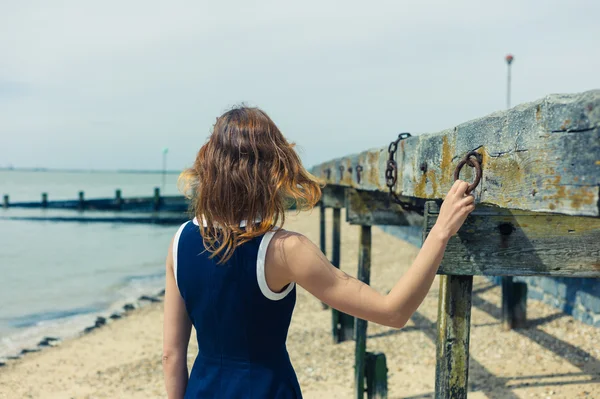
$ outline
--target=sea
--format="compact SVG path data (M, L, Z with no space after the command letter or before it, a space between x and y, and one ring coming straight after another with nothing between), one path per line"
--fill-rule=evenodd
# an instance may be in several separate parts
M138 306L142 295L157 295L164 287L165 263L169 242L179 226L113 223L60 222L28 220L8 220L7 217L24 216L55 216L76 215L77 211L66 210L5 208L0 207L0 308L0 359L18 355L24 349L34 348L43 337L68 338L80 334L83 329L92 325L98 316L106 317L121 312L125 304L132 303ZM9 195L10 203L40 201L42 192L47 193L49 200L74 200L82 190L87 198L114 198L116 188L120 189L123 197L152 196L156 186L166 195L177 195L177 173L147 173L25 171L0 170L0 196Z

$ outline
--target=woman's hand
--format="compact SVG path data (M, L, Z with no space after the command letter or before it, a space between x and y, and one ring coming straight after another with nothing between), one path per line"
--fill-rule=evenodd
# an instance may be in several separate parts
M442 204L438 218L435 225L431 230L434 231L443 238L447 239L456 234L470 213L475 209L474 196L466 193L469 184L458 179L452 186Z

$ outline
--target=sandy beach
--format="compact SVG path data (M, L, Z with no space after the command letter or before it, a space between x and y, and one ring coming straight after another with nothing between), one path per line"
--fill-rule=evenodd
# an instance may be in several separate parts
M500 323L500 289L483 278L475 278L471 334L471 352L469 382L469 398L600 398L600 330L581 323L549 306L529 299L527 308L529 323L528 329L503 332ZM162 303L156 302L129 312L123 317L80 337L6 363L0 370L0 398L165 398L161 361L162 337ZM333 345L331 335L331 310L323 310L320 302L303 290L299 288L297 305L290 330L288 348L306 398L353 398L354 341ZM431 398L434 390L436 321L438 285L436 280L427 298L407 326L401 331L369 323L367 350L383 352L387 357L390 398ZM387 292L410 264L417 252L417 248L373 228L373 241L371 285L382 292ZM356 276L359 227L344 224L342 231L342 269ZM304 233L314 242L318 242L318 212L289 215L286 228ZM189 352L190 367L194 359L195 346L193 335Z

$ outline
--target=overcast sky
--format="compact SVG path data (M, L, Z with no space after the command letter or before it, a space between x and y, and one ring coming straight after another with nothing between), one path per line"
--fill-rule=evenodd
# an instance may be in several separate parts
M398 132L429 133L505 108L506 74L505 54L513 52L513 104L535 100L549 93L568 93L600 88L600 0L414 1L247 1L63 0L0 0L0 166L113 169L160 169L162 148L169 147L168 167L175 170L190 165L218 115L238 102L261 106L271 116L289 140L296 142L307 166L339 156L387 144Z

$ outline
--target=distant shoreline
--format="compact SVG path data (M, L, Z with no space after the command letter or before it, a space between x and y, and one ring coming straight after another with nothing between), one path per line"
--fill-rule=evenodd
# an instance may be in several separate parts
M108 170L88 169L90 170L82 169L64 169L42 168L14 168L0 167L0 171L15 172L48 172L71 173L105 173L128 174L161 174L164 172L162 170L142 170L128 169ZM182 171L174 170L168 170L164 173L169 174L180 174Z

